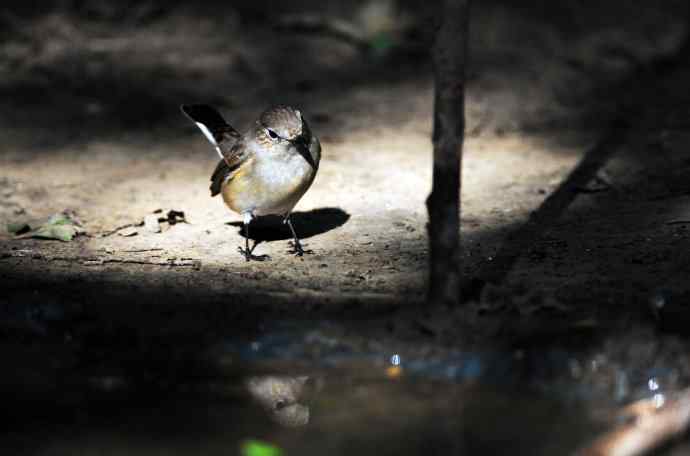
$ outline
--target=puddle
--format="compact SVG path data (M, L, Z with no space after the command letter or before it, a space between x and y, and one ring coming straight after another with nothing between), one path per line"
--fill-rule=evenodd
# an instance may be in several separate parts
M179 345L143 347L135 342L111 350L70 341L50 349L45 345L4 346L4 357L13 368L0 381L5 409L3 446L8 454L72 455L351 455L484 454L537 455L568 454L610 426L612 413L622 404L643 397L658 397L687 383L687 370L677 357L683 346L638 335L604 344L598 352L577 354L555 347L539 351L464 351L355 336L336 323L282 323L266 328L256 338L227 338L193 354Z
M403 377L411 381L432 380L460 384L471 383L494 389L525 389L563 401L608 402L612 405L644 398L667 389L673 390L682 388L687 382L690 369L683 344L675 339L666 340L648 332L634 332L623 338L614 337L602 343L601 349L578 352L562 347L532 349L465 351L458 349L442 349L424 344L403 344L342 335L339 325L320 322L314 328L301 323L282 323L265 330L263 335L244 342L228 341L216 347L213 354L220 360L226 355L255 366L260 365L305 364L312 368L350 369L354 366L364 366L370 372L392 378Z

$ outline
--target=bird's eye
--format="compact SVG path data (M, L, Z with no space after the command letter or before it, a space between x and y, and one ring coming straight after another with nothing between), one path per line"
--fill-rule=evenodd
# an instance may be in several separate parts
M274 131L270 129L267 129L267 132L270 138L273 139L277 139L279 137L277 133Z

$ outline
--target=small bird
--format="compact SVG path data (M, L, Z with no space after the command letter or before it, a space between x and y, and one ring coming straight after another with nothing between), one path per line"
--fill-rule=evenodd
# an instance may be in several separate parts
M318 139L311 131L300 111L292 107L283 105L273 106L263 112L251 128L243 135L224 120L221 114L210 105L181 105L182 112L195 122L206 138L213 144L221 159L211 177L211 197L221 193L226 206L242 216L245 238L245 248L238 248L247 261L269 259L268 255L258 256L252 254L254 247L249 248L249 224L255 217L266 215L281 215L293 235L292 252L301 257L305 252L290 220L291 211L312 184L318 170L321 154L321 147Z
M247 379L245 384L250 396L268 412L273 420L284 426L296 427L308 424L310 415L310 407L301 402L312 387L309 386L310 380L309 376L283 376L268 375L264 376L254 376Z

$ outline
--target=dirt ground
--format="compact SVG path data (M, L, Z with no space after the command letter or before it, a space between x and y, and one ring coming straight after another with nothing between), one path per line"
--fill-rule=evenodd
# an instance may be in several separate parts
M28 33L5 41L2 50L3 136L0 222L44 216L67 209L75 211L89 234L73 242L1 239L3 276L9 289L41 289L49 284L100 295L128 289L134 299L141 293L199 294L225 300L234 308L252 306L271 296L298 313L308 307L348 301L399 305L423 300L426 277L425 200L430 188L431 77L422 55L403 51L371 56L335 38L278 30L230 8L218 17L180 7L145 25L100 21L57 11L24 20ZM673 2L622 22L604 14L596 22L541 24L537 9L489 3L475 11L472 42L473 65L467 105L469 137L465 148L463 202L464 268L469 279L491 279L500 288L546 302L551 311L575 313L584 320L596 319L606 310L629 309L645 301L653 290L676 286L684 274L682 248L687 241L684 223L685 110L671 75L661 83L637 71L680 51L687 28ZM324 157L316 182L297 207L294 224L314 254L299 259L286 253L288 232L273 221L258 231L257 253L270 255L273 261L246 263L235 249L243 243L237 216L208 194L208 180L216 159L212 148L176 108L182 102L216 103L233 124L243 129L271 102L299 105L322 140ZM138 222L158 209L184 211L187 221L155 234L141 228L128 238L112 232L121 226ZM638 86L639 81L653 81L659 89ZM589 167L573 179L573 169Z

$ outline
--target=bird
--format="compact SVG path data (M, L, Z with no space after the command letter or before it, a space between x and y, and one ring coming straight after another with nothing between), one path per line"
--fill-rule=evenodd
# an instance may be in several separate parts
M305 251L296 233L290 218L292 210L312 184L318 171L321 157L321 146L318 138L311 130L299 109L285 105L274 105L263 111L251 127L243 134L232 127L214 107L203 104L181 105L182 112L193 121L216 150L220 159L211 177L211 196L221 195L227 207L242 216L246 247L238 247L239 252L244 255L246 261L255 260L260 261L270 259L267 255L253 255L256 243L249 249L249 224L257 217L267 215L278 215L283 217L283 223L289 227L293 238L291 253L301 256L312 251Z
M251 397L267 411L272 419L282 425L290 427L296 427L308 424L310 416L310 407L302 403L312 388L313 381L307 376L284 376L267 375L249 377L244 383Z

